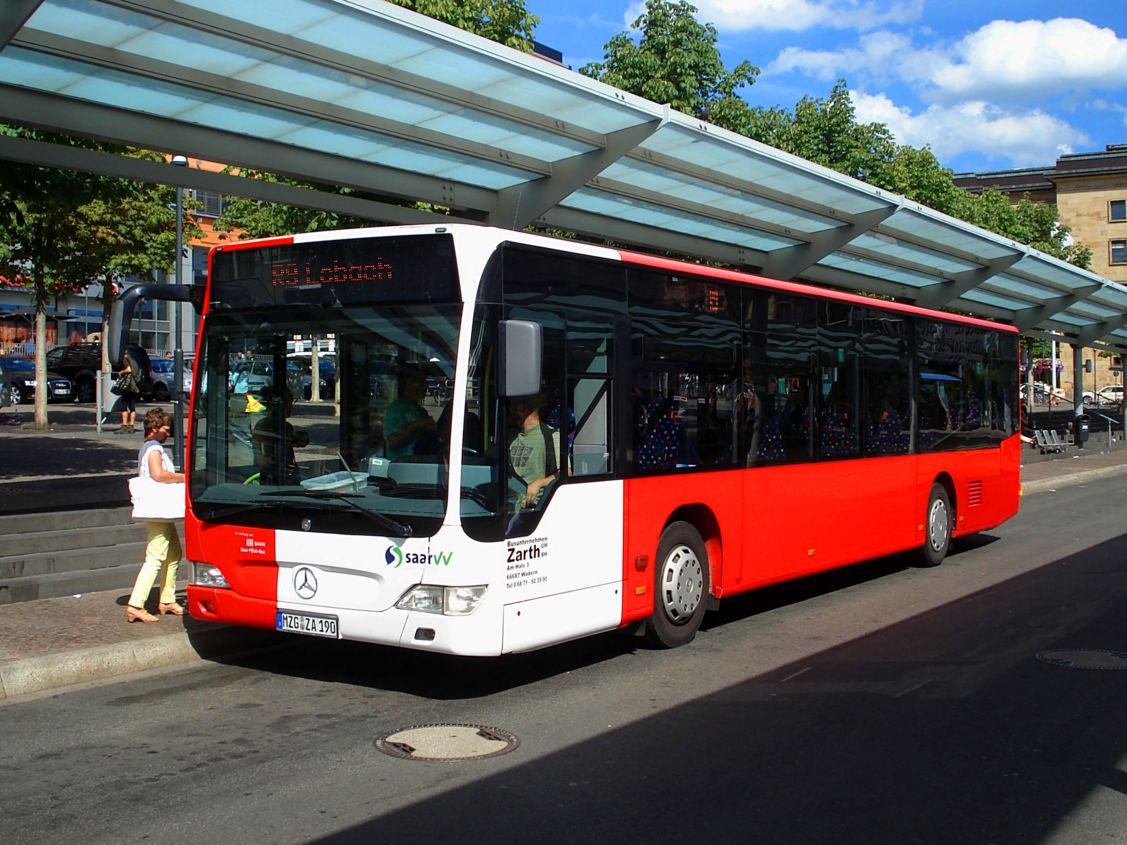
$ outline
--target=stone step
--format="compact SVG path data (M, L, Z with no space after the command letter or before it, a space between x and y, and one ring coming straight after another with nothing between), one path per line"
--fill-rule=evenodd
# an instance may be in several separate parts
M120 589L124 591L131 589L140 568L141 560L127 564L90 570L57 573L50 575L20 578L0 579L0 604L38 600L99 591ZM66 620L60 620L60 624L66 624Z
M72 529L127 525L132 524L130 508L115 507L106 508L6 515L0 517L0 537L17 534L27 534ZM6 552L5 543L0 540L0 555Z
M61 573L110 568L130 562L139 567L144 559L146 543L143 533L141 538L133 542L125 542L110 546L82 548L0 557L0 580L10 579L40 577Z
M91 549L103 547L112 547L145 539L147 535L144 524L130 524L77 528L61 528L57 530L9 534L0 539L0 559L76 549Z

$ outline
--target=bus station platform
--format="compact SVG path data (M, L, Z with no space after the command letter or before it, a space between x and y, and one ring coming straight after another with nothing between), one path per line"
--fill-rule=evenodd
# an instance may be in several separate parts
M125 612L128 588L0 605L0 703L84 684L94 684L134 674L172 669L294 643L292 635L213 624L185 617L163 616L157 624L126 623ZM52 432L30 432L23 428L0 426L0 481L4 490L16 486L23 506L38 505L38 511L57 510L60 521L65 519L67 510L97 505L96 489L80 479L104 478L108 489L120 489L118 505L124 500L125 480L132 472L141 435L115 436L111 426L101 433L94 432L88 413L85 420L61 421ZM1104 435L1079 449L1072 445L1064 453L1042 455L1035 447L1023 449L1022 483L1025 496L1051 491L1106 476L1127 473L1127 443ZM307 411L314 416L331 412L331 406ZM188 576L186 564L182 564L181 579ZM21 459L30 469L19 471ZM33 460L37 449L42 460Z

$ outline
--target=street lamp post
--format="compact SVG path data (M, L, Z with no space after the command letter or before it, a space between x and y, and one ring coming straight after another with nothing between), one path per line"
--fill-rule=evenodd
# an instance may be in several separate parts
M169 303L173 306L174 364L172 378L173 392L173 434L175 445L173 452L174 465L177 471L183 471L184 440L183 423L183 384L182 303L175 301ZM176 234L174 279L173 284L178 287L182 285L183 257L183 187L177 183L176 190ZM173 166L186 167L188 162L184 155L175 155L170 159Z

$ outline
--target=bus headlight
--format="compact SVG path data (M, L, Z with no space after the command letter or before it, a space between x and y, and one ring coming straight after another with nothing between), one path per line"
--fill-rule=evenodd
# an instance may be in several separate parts
M417 585L405 593L395 606L400 609L455 616L465 616L474 613L488 586L457 586Z
M204 563L192 562L192 583L199 586L228 589L229 585L221 571L217 568Z

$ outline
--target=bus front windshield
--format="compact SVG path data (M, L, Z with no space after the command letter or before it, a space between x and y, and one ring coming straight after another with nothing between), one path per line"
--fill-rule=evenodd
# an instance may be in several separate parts
M219 310L208 317L199 363L190 482L193 511L203 519L278 527L398 535L433 533L442 520L448 484L450 405L460 303L365 304L322 309L286 308L258 311ZM313 357L295 337L320 343L315 379Z

